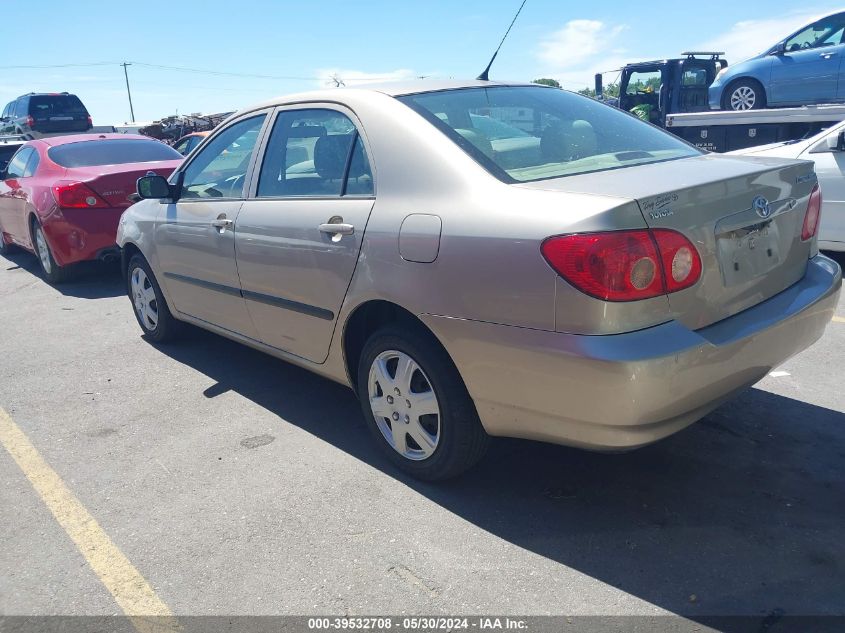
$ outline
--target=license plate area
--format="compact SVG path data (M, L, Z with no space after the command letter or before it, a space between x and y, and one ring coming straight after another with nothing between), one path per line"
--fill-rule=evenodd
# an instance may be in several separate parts
M75 119L71 116L53 116L49 117L50 122L51 121L71 121Z
M769 272L781 262L780 241L778 227L771 220L731 230L717 235L718 258L724 285L730 287L746 282Z

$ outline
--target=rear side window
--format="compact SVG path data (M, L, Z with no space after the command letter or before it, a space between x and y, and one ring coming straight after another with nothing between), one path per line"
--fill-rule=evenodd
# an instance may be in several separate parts
M55 116L87 116L88 112L78 97L74 95L37 95L30 98L29 109L29 114L35 118Z
M370 165L354 123L342 113L326 109L282 111L278 116L268 142L261 168L257 192L257 197L334 197L344 195L373 195L373 183Z
M82 141L51 147L48 151L49 158L59 165L68 168L93 166L98 165L110 165L183 159L182 155L171 147L158 141L139 139L109 139L103 140Z

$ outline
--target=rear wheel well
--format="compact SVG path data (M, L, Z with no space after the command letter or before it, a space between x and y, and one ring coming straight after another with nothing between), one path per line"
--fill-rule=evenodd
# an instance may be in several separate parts
M431 331L417 316L405 309L391 302L380 300L372 300L357 307L347 321L344 331L343 344L345 363L348 377L353 386L357 384L357 373L362 351L367 340L375 331L389 324L399 324L404 327L411 328L429 338L434 345L442 346L438 339Z

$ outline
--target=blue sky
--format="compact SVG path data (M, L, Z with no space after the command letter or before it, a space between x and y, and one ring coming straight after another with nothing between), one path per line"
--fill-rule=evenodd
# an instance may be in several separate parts
M422 2L376 0L291 2L227 1L73 2L47 0L23 9L38 35L27 41L7 30L0 42L0 106L28 91L68 91L80 95L98 125L115 124L130 120L121 61L137 62L129 69L136 120L148 121L175 113L230 111L272 96L328 85L333 74L353 86L369 78L446 77L474 77L483 69L519 4L519 0L430 0ZM746 2L711 0L684 11L680 2L612 0L591 3L529 0L492 70L491 78L530 80L542 76L558 78L567 88L577 89L592 84L592 73L617 67L624 62L678 55L683 50L718 47L733 63L765 48L815 16L845 7L825 2L798 3L776 0ZM234 75L216 75L151 67L143 64L210 70ZM53 66L73 63L65 68L9 68L13 66Z

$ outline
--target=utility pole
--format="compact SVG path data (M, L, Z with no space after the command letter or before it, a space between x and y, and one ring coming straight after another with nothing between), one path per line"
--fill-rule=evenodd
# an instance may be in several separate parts
M122 62L121 66L123 66L126 82L127 93L129 101L131 117L131 122L133 123L135 122L134 111L132 103L130 88L129 84L127 68L131 63Z

